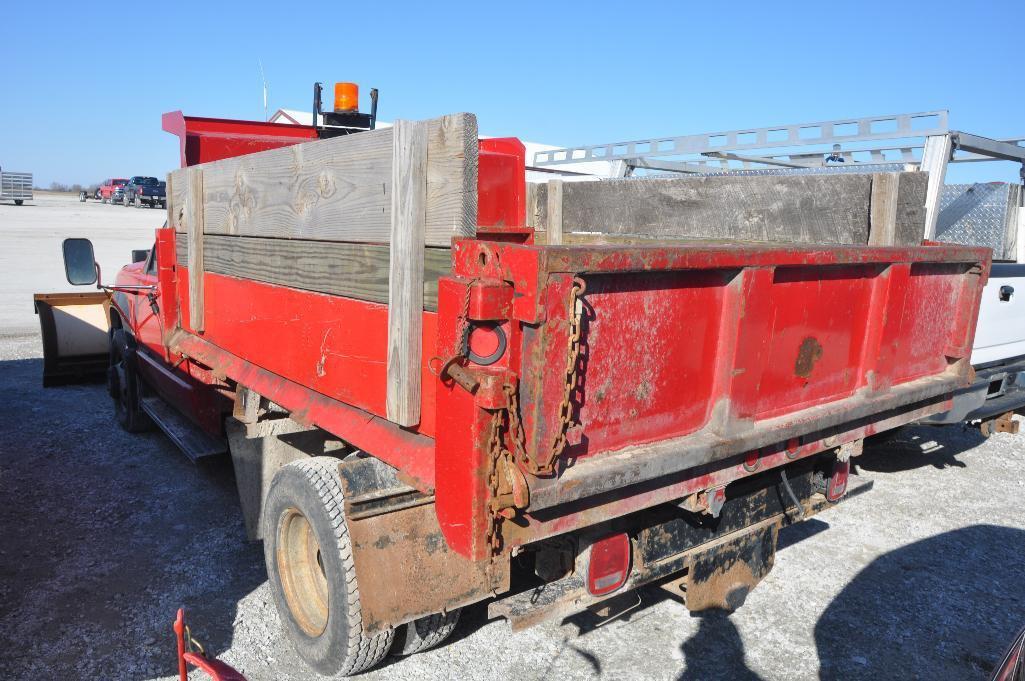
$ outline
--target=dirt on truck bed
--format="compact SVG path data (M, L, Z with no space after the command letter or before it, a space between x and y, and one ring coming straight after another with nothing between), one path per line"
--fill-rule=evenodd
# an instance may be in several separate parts
M565 679L570 678L721 679L893 678L982 679L1025 618L1025 439L1000 433L985 441L973 430L912 427L888 443L869 446L857 463L858 474L875 481L875 489L848 502L848 507L784 531L775 568L736 614L692 617L681 603L660 588L643 589L635 609L607 624L589 613L513 635L504 621L487 621L484 603L468 610L451 641L438 649L403 659L393 658L361 679ZM103 386L93 385L42 390L39 341L32 335L0 338L0 393L6 398L0 421L0 670L2 679L175 679L171 625L176 607L186 606L199 640L254 681L310 679L282 633L264 574L261 547L246 543L231 468L226 460L195 467L161 434L128 435L117 427Z

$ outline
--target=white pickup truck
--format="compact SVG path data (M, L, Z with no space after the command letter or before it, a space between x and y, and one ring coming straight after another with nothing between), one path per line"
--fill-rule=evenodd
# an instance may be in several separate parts
M1025 210L1021 209L1022 189L1020 185L1001 183L983 183L968 185L945 185L941 194L935 239L994 248L994 260L989 281L983 293L972 358L977 377L973 385L956 394L953 408L948 412L931 417L927 422L933 424L978 423L984 436L996 431L1017 432L1017 425L1010 417L1015 411L1025 408L1025 264L1020 256L1025 249Z

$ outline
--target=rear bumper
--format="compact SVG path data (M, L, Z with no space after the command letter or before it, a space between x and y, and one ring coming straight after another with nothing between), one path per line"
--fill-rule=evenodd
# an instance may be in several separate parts
M800 522L796 507L787 502L778 484L773 484L746 495L727 500L716 523L701 521L698 516L668 505L639 514L644 524L638 529L627 529L633 545L633 561L630 575L623 587L609 595L593 596L588 592L585 575L579 567L567 576L502 598L490 604L488 610L489 617L501 616L509 620L512 629L516 631L554 619L565 617L648 584L668 581L688 571L701 556L721 545L733 542L757 541L770 535L768 570L775 550L775 539L780 528ZM812 469L790 478L790 483L803 504L804 520L836 505L812 489ZM871 490L872 481L855 482L852 478L846 496L837 503ZM623 531L621 525L615 529L605 526L607 532ZM631 517L616 522L629 525Z
M975 381L968 387L957 391L954 396L952 408L948 411L922 419L922 423L934 425L945 425L984 419L1025 407L1025 357L1019 357L1000 364L977 369Z

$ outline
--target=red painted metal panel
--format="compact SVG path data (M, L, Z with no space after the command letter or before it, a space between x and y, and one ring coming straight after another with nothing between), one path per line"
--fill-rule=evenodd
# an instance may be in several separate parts
M752 450L767 448L761 464L772 467L837 445L835 430L865 433L882 423L902 424L949 403L950 392L967 381L969 338L989 260L985 250L954 247L898 248L846 247L826 249L734 244L652 247L577 246L545 247L467 240L454 244L454 276L441 280L438 348L455 349L460 326L447 317L459 314L467 286L504 282L513 287L508 368L518 375L519 416L526 432L520 468L531 490L523 521L502 523L505 544L528 542L668 501L686 491L729 482ZM481 519L478 499L487 498L487 460L457 433L456 421L480 422L489 411L475 408L459 387L443 384L438 393L439 414L455 414L452 430L440 429L437 460L439 519L454 549L482 559L488 523ZM573 436L554 473L535 473L527 464L550 452L564 426L562 411L571 323L570 291L577 279L583 279L581 348L571 392ZM517 448L506 426L501 446L513 452Z
M410 484L425 492L434 491L434 440L404 429L384 419L325 396L259 367L198 336L189 333L179 332L170 340L173 348L211 368L214 374L227 376L265 396L289 411L292 417L303 424L317 425L332 433L339 435L355 446L400 469Z
M766 351L758 359L758 365L747 367L750 372L758 375L754 418L763 418L849 396L858 388L865 329L869 328L874 311L871 307L874 279L885 269L877 264L829 267L797 267L775 268L770 282L751 294L746 306L764 308L764 313L754 325L743 324L738 332L763 339Z
M253 121L184 116L180 110L162 114L162 129L180 137L180 162L183 167L291 145L317 138L316 128L304 126Z
M386 415L387 305L316 293L206 272L204 278L205 300L205 327L202 337L248 362L328 397L380 416ZM412 430L433 436L435 415L434 378L427 368L427 360L435 355L436 313L424 312L423 317L423 351L421 424ZM178 295L182 328L189 331L188 268L178 267Z
M526 202L525 147L517 138L491 138L479 140L478 173L478 225L490 227L497 226L521 226L525 224Z
M567 455L583 455L593 442L603 448L617 449L632 444L693 432L708 422L716 368L714 360L717 350L725 288L735 273L731 271L649 273L633 277L597 276L588 278L584 309L583 377L575 394L580 406L579 421L587 438ZM559 357L565 363L565 348L557 348Z

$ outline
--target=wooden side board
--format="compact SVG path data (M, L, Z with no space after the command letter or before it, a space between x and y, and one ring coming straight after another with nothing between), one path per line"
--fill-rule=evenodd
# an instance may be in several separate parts
M204 233L215 234L389 244L391 236L393 142L395 129L387 128L255 153L195 166L203 171ZM448 247L453 237L475 235L477 211L477 123L474 115L461 113L427 121L427 141L425 244ZM169 210L181 216L189 191L188 168L171 172Z
M388 303L390 255L388 245L267 239L206 234L204 238L204 268L206 272L259 281L299 289L384 304ZM424 250L423 293L423 309L437 311L438 278L451 272L450 248L431 248ZM189 256L187 240L179 238L176 245L178 262L187 263Z
M646 239L703 239L835 244L868 244L873 216L873 175L849 173L828 175L713 176L673 178L632 179L561 183L561 234L569 241L572 233L594 233ZM897 244L920 243L923 231L926 178L920 173L906 172L889 179L896 192L887 195L893 203L885 214L890 231L886 238ZM549 184L538 184L528 194L532 200L527 209L537 229L548 231L553 209Z

